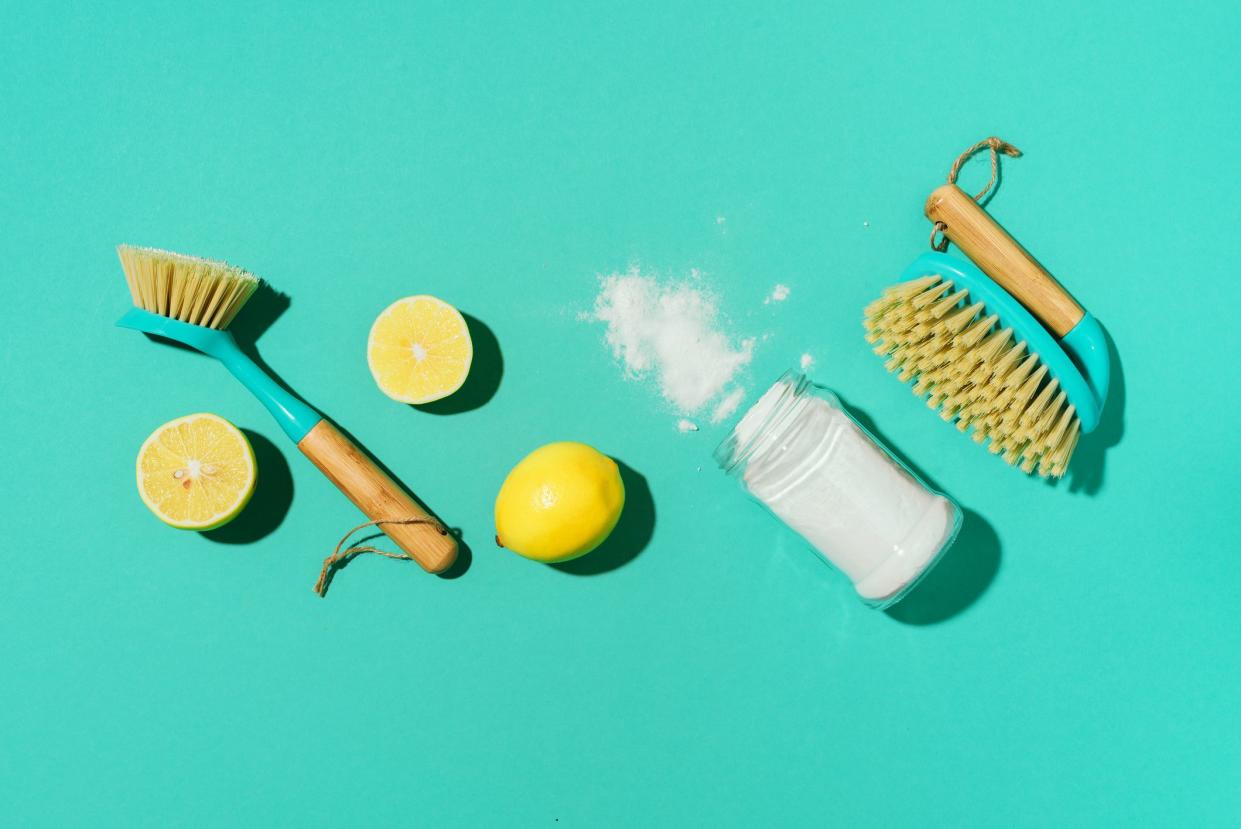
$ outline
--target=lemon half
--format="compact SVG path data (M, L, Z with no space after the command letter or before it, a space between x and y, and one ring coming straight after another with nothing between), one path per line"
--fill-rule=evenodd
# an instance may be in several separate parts
M250 443L237 427L214 414L200 413L176 419L161 426L148 437L139 450L136 467L138 491L144 503L162 521L177 528L199 530L214 529L232 520L245 507L254 491L257 475L255 457Z
M574 559L595 549L609 536L619 520L625 501L625 492L617 463L590 446L575 442L560 442L546 445L534 451L515 466L502 484L495 506L497 543L527 558L546 563L556 563Z
M375 321L370 332L367 350L368 365L380 390L395 401L413 404L428 403L451 395L464 384L472 363L473 345L466 321L457 309L432 295L417 295L398 300L386 308Z

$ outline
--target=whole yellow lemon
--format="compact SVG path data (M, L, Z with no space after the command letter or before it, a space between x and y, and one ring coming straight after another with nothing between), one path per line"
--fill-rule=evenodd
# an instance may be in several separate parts
M513 468L502 485L495 503L496 538L499 544L527 558L546 563L562 562L582 556L599 546L617 525L624 504L625 493L618 466L615 461L588 445L575 442L556 442L536 449Z

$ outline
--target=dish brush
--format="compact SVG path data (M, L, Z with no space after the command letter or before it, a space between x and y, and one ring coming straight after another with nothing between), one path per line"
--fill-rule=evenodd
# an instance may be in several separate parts
M457 541L426 510L329 420L279 384L242 351L226 328L261 284L260 278L226 263L150 248L121 245L117 250L136 307L128 311L116 324L185 344L218 360L267 408L290 439L361 511L374 521L407 555L429 572L440 572L451 566L458 553Z
M1097 427L1109 385L1110 353L1101 325L969 195L955 185L955 172L967 155L989 143L993 154L993 182L998 139L988 139L966 153L954 168L948 183L932 192L924 212L942 234L972 259L972 263L944 253L943 246L919 257L907 268L900 283L889 288L863 311L866 338L892 371L944 419L1022 470L1056 478L1063 476L1080 436Z

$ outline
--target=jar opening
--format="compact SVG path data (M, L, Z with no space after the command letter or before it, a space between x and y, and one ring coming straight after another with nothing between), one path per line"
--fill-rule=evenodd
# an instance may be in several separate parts
M805 404L805 391L810 384L804 373L789 370L784 373L766 392L735 421L729 435L714 451L713 456L720 468L731 475L768 447L778 445L780 436L793 422Z

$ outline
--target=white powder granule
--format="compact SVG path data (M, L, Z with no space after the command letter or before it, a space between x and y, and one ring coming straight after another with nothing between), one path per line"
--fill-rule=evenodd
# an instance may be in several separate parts
M682 433L697 432L699 429L698 425L692 421L687 419L680 419L677 424L678 431Z
M770 295L764 300L764 304L769 304L775 302L782 302L787 299L791 292L790 288L783 284L777 284L773 289Z
M815 361L813 357L810 353L803 353L800 358L800 367L803 372L813 367Z
M606 342L630 376L640 378L654 374L663 396L681 413L690 414L699 410L715 397L751 359L755 340L751 338L738 341L720 329L718 309L710 296L691 283L662 283L631 268L626 274L614 274L602 278L591 319L607 324Z
M737 388L724 397L716 406L712 414L711 419L712 423L721 423L735 413L745 395L744 389Z

